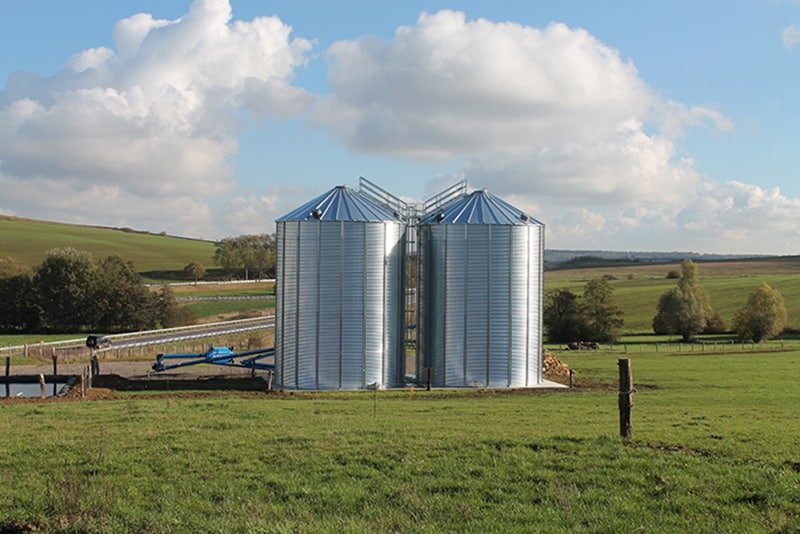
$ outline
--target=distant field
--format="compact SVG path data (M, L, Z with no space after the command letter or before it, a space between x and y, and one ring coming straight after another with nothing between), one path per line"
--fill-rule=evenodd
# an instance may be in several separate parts
M221 321L229 319L236 315L243 314L250 316L255 316L264 314L268 310L272 310L275 306L275 299L271 297L267 298L257 298L241 300L206 301L187 303L183 303L193 312L200 322L210 322Z
M112 255L118 255L134 263L138 271L159 271L180 270L191 261L199 261L207 267L211 266L214 247L213 242L123 231L120 230L0 217L0 257L9 257L33 267L41 262L48 250L58 247L70 246L91 252L97 259Z
M251 296L274 295L274 282L244 282L233 284L211 284L189 285L178 285L171 287L177 297L195 297L218 296Z
M753 291L763 282L767 282L777 288L784 297L789 316L789 326L800 327L800 257L757 260L705 263L698 263L701 282L710 295L712 306L719 311L727 327L731 326L735 309L744 304L749 293ZM617 277L609 283L615 288L615 298L625 313L625 333L644 333L652 331L651 325L659 297L666 291L675 286L677 280L665 278L669 270L679 270L679 264L660 265L643 265L552 271L545 272L545 290L565 288L579 294L587 280L605 275Z

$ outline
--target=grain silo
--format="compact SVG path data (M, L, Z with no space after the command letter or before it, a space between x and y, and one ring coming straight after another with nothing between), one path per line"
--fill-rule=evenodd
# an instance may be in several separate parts
M541 326L544 225L506 202L482 189L458 197L426 213L419 222L419 299L418 366L432 368L432 384L441 387L526 387L541 384Z
M405 224L399 215L378 204L363 194L343 186L338 186L305 204L276 221L277 233L276 336L275 378L277 387L293 389L359 389L369 387L394 387L402 384L404 259Z

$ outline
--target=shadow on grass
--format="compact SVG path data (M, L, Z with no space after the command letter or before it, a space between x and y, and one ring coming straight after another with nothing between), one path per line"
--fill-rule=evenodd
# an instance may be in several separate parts
M265 392L267 383L260 377L208 377L186 378L165 377L135 378L126 378L112 374L110 375L97 375L93 381L93 387L105 388L118 391L195 391L199 390L210 391L252 391Z

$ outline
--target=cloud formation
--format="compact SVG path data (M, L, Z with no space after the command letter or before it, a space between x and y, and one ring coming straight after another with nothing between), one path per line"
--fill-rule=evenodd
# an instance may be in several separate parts
M799 199L788 198L779 191L701 175L680 145L687 129L700 126L729 131L735 125L719 110L665 99L642 79L633 62L583 29L555 22L541 29L517 23L467 19L463 13L449 10L421 14L415 25L399 27L389 40L366 37L333 43L323 56L329 70L329 96L316 95L294 84L295 71L309 63L312 41L291 37L292 28L275 16L234 22L228 0L194 0L186 14L172 21L141 13L119 21L113 28L114 46L88 49L75 54L52 77L20 72L10 75L0 101L0 212L92 223L132 226L210 237L271 229L273 220L317 191L266 185L260 191L244 190L234 177L242 116L265 120L305 113L309 123L325 129L349 148L365 154L427 162L452 171L428 181L429 194L459 179L493 190L547 223L549 244L563 248L685 248L692 245L707 251L783 251L787 237L798 237L796 217ZM800 40L800 29L792 25L783 32L784 45L791 50Z
M793 50L794 46L800 43L800 27L794 25L790 25L784 29L781 35L783 46L789 50Z
M640 77L634 65L583 29L573 29L556 22L541 30L514 23L498 23L482 19L468 21L462 12L444 11L421 15L416 26L398 28L390 42L369 38L334 43L327 51L333 95L317 108L315 117L356 150L408 158L459 158L465 161L458 175L478 186L491 185L498 193L548 197L565 202L589 202L610 205L627 205L634 201L676 202L699 182L690 160L676 155L674 140L680 137L685 127L707 121L724 130L733 127L729 120L716 110L661 100Z
M474 187L487 187L509 198L550 224L549 236L561 247L626 247L638 242L651 249L676 240L670 235L681 231L698 234L700 226L719 239L710 246L723 252L728 244L723 240L741 235L754 236L767 227L794 228L789 207L795 201L753 186L720 184L698 174L693 160L678 149L686 129L700 125L728 131L734 128L732 121L716 109L663 99L640 76L634 64L584 30L555 22L540 30L519 24L467 19L463 13L447 10L432 14L423 13L414 26L400 26L388 42L371 37L334 43L327 51L332 95L315 108L314 118L355 150L410 159L440 159L455 162L459 170L430 180L427 193L433 193L458 179L467 179ZM735 221L747 211L741 204L743 198L761 198L757 215L752 211L749 228ZM761 247L741 239L734 244L738 252ZM746 192L730 193L738 187L750 188ZM664 236L662 242L643 236ZM686 248L678 242L665 246Z
M207 198L235 190L232 161L237 152L237 113L244 109L260 117L289 115L304 110L311 96L291 83L295 70L306 63L311 44L308 40L290 37L291 28L276 17L261 17L248 21L232 21L229 0L194 0L186 14L175 20L161 20L141 13L119 21L112 30L116 49L94 48L74 54L60 71L49 78L27 73L12 73L0 98L0 183L15 194L1 196L0 210L15 211L24 204L56 218L74 220L91 211L93 222L110 221L116 224L121 216L131 217L133 223L150 220L145 215L152 210L171 214L171 231L196 234L202 218L205 230L212 231Z

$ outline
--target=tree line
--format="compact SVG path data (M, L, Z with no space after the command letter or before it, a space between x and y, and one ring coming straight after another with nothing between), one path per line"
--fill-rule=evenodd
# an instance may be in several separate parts
M255 234L251 235L242 235L234 237L226 237L215 244L216 249L213 258L215 264L223 268L228 278L232 278L237 271L243 274L245 279L252 277L259 279L264 278L274 278L276 262L276 247L274 235L266 234Z
M613 290L606 276L587 282L581 297L564 288L547 293L543 313L543 323L550 342L567 342L585 340L613 342L618 339L624 322L623 315L613 297ZM719 313L713 309L708 294L700 283L698 268L690 258L682 262L680 271L670 271L666 278L677 279L676 286L663 294L658 300L652 326L655 334L680 335L683 341L691 341L699 333L709 334L726 332L726 327ZM767 283L763 284L750 294L745 304L737 309L734 316L733 330L740 340L751 340L757 342L774 337L782 332L786 326L787 314L782 295Z
M118 256L110 256L96 261L90 253L67 247L49 250L41 264L32 269L9 259L0 259L0 332L69 332L92 331L117 332L176 326L191 323L195 318L189 309L179 305L171 289L166 286L155 292L148 290L132 263Z

